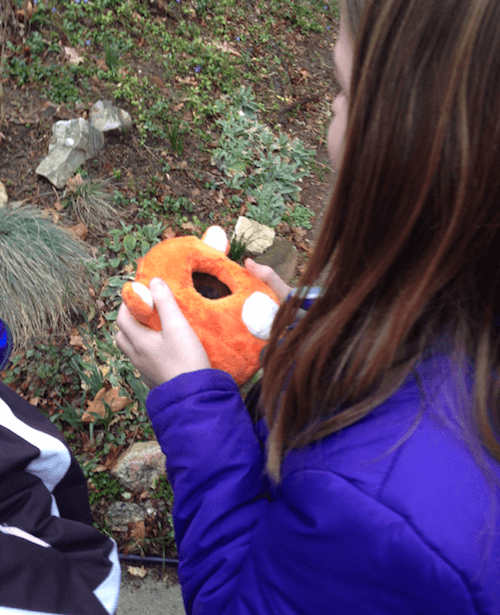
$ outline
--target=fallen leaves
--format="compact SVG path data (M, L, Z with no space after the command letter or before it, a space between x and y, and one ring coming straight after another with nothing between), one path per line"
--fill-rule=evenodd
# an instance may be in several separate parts
M80 348L86 351L86 347L83 340L82 336L78 335L70 335L69 344L74 347L76 348Z
M82 422L94 422L95 418L92 413L96 414L103 418L106 416L107 409L106 406L114 413L118 412L132 402L131 398L124 396L120 396L120 387L116 387L108 390L104 387L96 394L95 399L87 402L88 406L87 411L82 414Z
M88 234L88 228L86 224L82 223L78 223L78 224L74 226L68 227L68 231L75 235L77 238L82 240L83 241L87 238Z
M64 55L71 65L78 65L84 62L84 57L80 56L77 51L73 48L72 47L65 46L63 47Z
M68 179L66 183L66 189L69 193L73 193L77 192L79 188L83 185L84 181L80 173L79 173L74 176L69 178Z
M128 566L127 569L129 573L133 576L141 578L145 577L147 573L147 571L144 567L140 567Z
M176 233L174 229L172 227L168 227L162 232L161 236L162 240L172 239L172 238L176 237Z
M225 42L224 43L216 42L211 42L210 45L225 53L228 53L238 57L242 56L241 55L234 47Z

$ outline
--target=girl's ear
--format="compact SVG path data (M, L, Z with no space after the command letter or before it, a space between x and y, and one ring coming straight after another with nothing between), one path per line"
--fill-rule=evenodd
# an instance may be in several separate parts
M222 252L227 255L229 251L230 245L226 233L222 227L218 226L210 226L205 232L202 237L202 241L211 247Z

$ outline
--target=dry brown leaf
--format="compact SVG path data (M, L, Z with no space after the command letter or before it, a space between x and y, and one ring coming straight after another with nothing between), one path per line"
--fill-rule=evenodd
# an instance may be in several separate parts
M92 471L95 473L100 473L108 470L108 468L104 465L100 464L102 465L97 465Z
M75 65L79 65L79 64L84 62L84 58L78 54L76 50L73 48L66 46L64 48L63 46L64 53L70 64Z
M81 336L77 335L75 336L70 336L69 344L74 347L77 348L86 349L86 347L83 342L83 338Z
M88 406L87 411L82 414L82 422L94 422L94 416L89 413L94 413L104 418L106 415L106 408L105 404L110 408L112 412L117 412L121 410L132 401L130 398L119 395L120 387L116 387L109 390L103 388L98 392L93 400L88 402Z
M34 406L37 406L40 400L40 397L31 397L33 398L29 399L29 403Z
M176 237L176 233L175 232L171 227L167 227L162 233L161 237L163 240L170 239Z
M27 7L26 16L29 21L32 17L33 13L36 9L33 5L33 3L29 0L28 0L27 5ZM24 9L21 9L16 11L16 15L19 20L23 22L24 22L25 18L25 13Z
M74 176L69 178L66 183L66 189L71 193L75 192L83 183L83 179L80 173L79 173Z
M115 466L118 459L124 447L119 447L113 444L112 443L110 447L110 451L108 454L104 463L105 468L109 470Z
M140 567L128 566L127 569L129 573L133 576L134 576L142 578L146 577L147 571L144 567Z
M178 82L184 84L192 85L196 85L198 83L197 82L196 78L192 77L181 78L181 77L176 76L175 79Z
M241 56L241 55L235 48L230 45L226 43L224 43L214 42L210 44L215 47L219 50L226 53L229 53L236 56Z
M165 82L159 76L155 75L151 75L150 77L150 81L155 85L160 88L164 88L165 86Z
M84 223L80 223L76 225L68 228L68 230L72 233L78 238L82 240L85 240L88 234L88 228Z
M141 542L145 538L146 534L145 525L144 521L141 520L128 525L131 529L131 537Z
M98 59L97 58L96 63L97 68L106 72L108 71L108 67L106 63L103 59Z
M181 223L181 227L185 230L189 231L195 234L200 234L201 230L198 226L191 222Z

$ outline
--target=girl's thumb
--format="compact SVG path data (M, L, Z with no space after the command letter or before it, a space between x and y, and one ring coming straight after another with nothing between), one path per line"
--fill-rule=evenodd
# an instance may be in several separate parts
M172 308L172 302L178 308L175 298L169 286L161 278L153 278L150 282L149 287L153 300L161 319L163 313L167 307L170 311Z

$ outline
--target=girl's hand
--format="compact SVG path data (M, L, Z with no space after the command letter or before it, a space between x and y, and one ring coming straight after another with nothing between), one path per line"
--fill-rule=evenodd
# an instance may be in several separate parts
M116 323L119 329L116 338L116 345L131 361L141 374L146 383L151 389L181 374L211 367L208 357L196 334L181 311L168 285L159 278L154 278L150 283L149 288L160 317L162 331L154 331L135 320L123 302L120 307Z
M286 299L292 288L285 283L272 268L266 265L261 265L249 258L247 258L244 264L246 269L258 279L267 284L274 292L282 303Z

